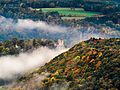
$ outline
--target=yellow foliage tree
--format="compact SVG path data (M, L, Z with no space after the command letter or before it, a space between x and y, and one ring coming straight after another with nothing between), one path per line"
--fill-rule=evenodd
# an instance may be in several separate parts
M50 82L56 81L56 78L54 77L53 76L50 80Z
M89 62L91 63L95 61L95 59L93 59Z
M85 56L82 56L82 59L85 59Z
M95 65L96 67L96 69L98 69L102 63L101 61L97 61L99 62Z
M98 55L100 58L102 56L102 52L99 52Z

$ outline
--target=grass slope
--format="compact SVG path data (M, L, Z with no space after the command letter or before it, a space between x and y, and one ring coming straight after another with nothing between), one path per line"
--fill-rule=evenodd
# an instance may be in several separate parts
M97 39L99 40L92 38L94 39L87 40L89 41L82 42L78 44L73 47L68 51L56 57L44 66L33 71L32 73L28 74L27 74L23 77L19 79L18 84L16 84L12 90L16 89L16 88L20 90L55 90L56 87L57 89L58 90L119 90L120 84L120 39ZM42 79L38 79L43 75L46 77L41 80Z

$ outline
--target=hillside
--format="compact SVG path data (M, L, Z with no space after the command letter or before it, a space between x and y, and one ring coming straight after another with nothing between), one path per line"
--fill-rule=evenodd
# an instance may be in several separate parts
M117 39L99 39L91 38L90 40L82 42L76 45L70 49L66 52L56 57L48 63L45 64L45 66L36 69L22 77L16 82L18 83L14 85L11 90L119 90L120 84L120 59L120 39L116 38Z

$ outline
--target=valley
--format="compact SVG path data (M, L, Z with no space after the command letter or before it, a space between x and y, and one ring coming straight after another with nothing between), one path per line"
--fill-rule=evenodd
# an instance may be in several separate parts
M120 84L120 74L119 76L120 68L120 4L119 0L0 0L0 90L119 90Z

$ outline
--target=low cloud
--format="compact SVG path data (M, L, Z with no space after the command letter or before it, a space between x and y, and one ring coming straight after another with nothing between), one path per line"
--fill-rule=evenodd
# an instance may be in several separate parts
M14 78L19 74L23 74L28 71L33 69L39 66L43 66L44 64L48 62L56 56L63 52L67 50L68 49L62 48L50 49L46 47L42 47L36 50L31 53L23 53L18 56L8 56L0 57L0 79L10 79Z
M57 33L61 33L65 32L65 31L67 28L59 26L53 25L49 25L45 22L41 21L33 21L29 19L25 20L18 19L18 21L15 25L15 29L18 30L16 29L21 30L30 29L31 30L36 29L41 30L46 32Z
M65 27L63 27L55 25L50 25L45 22L41 21L35 21L28 19L19 19L16 21L12 19L8 19L2 16L0 18L0 29L3 30L14 30L20 32L22 32L24 30L35 30L35 29L46 32L55 33L61 33L65 32L67 28Z

